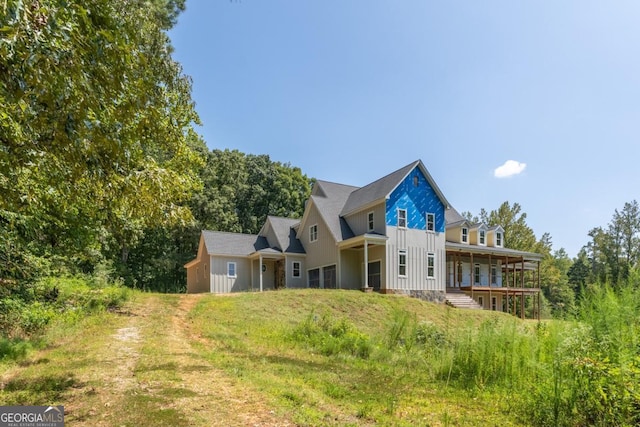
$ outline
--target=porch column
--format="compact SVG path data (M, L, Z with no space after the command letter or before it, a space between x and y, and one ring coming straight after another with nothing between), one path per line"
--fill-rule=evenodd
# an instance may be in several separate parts
M369 287L368 276L368 243L365 237L364 242L364 287L367 288Z
M540 261L538 261L537 270L538 271L537 276L537 281L538 287L537 291L538 307L537 320L540 321L541 304L540 295Z
M471 251L470 256L470 277L471 295L472 300L474 296L474 270L475 270L473 258L473 254Z
M493 309L492 296L492 290L493 274L492 276L493 270L491 260L491 254L489 254L489 284L488 282L489 288L489 299L490 307L491 311Z
M341 251L339 245L337 248L338 253L337 262L337 270L336 272L337 276L336 281L337 289L341 289Z
M250 285L252 292L254 288L254 280L253 265L255 260L252 259L251 261L250 268L250 278L251 282Z
M509 289L509 284L508 277L509 279L508 272L508 256L506 256L505 259L505 274L503 278L502 279L502 284L506 283L506 294L505 298L506 302L505 304L506 308L506 312L509 313L509 292L508 287Z
M525 285L524 280L524 258L525 257L521 256L521 284L522 288L521 301L521 318L525 320L525 294L524 289Z
M516 278L517 280L516 265L516 260L518 259L514 259L513 272L512 270L513 280L513 285L514 289L512 311L512 315L516 316L517 295L517 285Z
M259 288L261 293L263 290L263 276L262 267L263 259L261 255L259 257Z

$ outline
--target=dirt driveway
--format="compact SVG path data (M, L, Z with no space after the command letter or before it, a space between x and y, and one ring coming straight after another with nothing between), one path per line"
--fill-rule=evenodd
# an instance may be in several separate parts
M126 306L122 313L111 315L103 325L97 325L82 332L74 339L70 339L63 345L33 355L33 361L40 361L40 373L36 362L18 365L3 373L0 379L3 384L12 384L20 380L38 382L38 376L51 375L52 370L69 379L69 384L59 396L60 404L65 405L65 421L74 426L152 425L219 426L286 426L294 425L268 405L262 395L229 376L206 360L197 349L206 348L207 343L192 330L188 314L202 297L197 295L175 295L141 294Z

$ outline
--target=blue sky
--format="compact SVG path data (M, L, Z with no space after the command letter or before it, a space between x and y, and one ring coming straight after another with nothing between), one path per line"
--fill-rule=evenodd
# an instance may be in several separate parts
M421 158L448 199L459 212L496 209L503 201L520 202L537 237L549 231L556 250L563 246L573 257L588 240L589 229L609 223L615 209L640 196L640 1L562 1L387 1L365 0L341 1L187 0L187 8L170 34L175 50L174 57L193 79L193 96L203 124L199 131L211 149L237 149L246 153L267 154L273 159L300 167L308 176L352 185L364 185L417 159Z

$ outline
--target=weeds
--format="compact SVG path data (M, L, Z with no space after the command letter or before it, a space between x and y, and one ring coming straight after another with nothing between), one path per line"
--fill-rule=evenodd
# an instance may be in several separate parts
M86 314L118 307L128 299L129 290L118 284L110 286L102 277L90 278L75 277L77 278L46 278L32 284L19 283L11 283L7 286L2 287L0 294L0 358L18 359L25 356L32 343L37 340L50 324L57 321L74 322Z
M319 317L313 311L305 320L295 327L290 336L293 341L306 344L326 356L339 355L347 355L363 359L367 359L370 355L372 350L372 345L369 337L359 331L349 322L345 319L332 320L330 316L326 313Z

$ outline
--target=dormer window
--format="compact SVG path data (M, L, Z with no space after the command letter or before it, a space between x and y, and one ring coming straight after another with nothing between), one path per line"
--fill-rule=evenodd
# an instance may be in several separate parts
M374 229L374 212L369 212L367 216L368 227L368 231L373 231Z
M495 242L497 247L502 247L502 233L500 232L496 232L495 236L496 242Z
M406 209L398 209L398 219L397 226L400 228L406 228L407 226L407 213Z
M431 213L427 213L426 216L426 227L427 231L435 231L435 214Z
M478 233L479 245L486 245L486 234L485 230L479 230Z
M464 243L468 243L468 228L464 227L463 227L461 231L461 242Z

